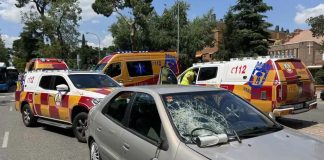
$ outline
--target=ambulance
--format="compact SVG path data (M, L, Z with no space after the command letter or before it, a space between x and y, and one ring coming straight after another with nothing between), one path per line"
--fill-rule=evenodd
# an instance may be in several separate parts
M48 70L52 69L59 70L64 70L68 69L68 67L66 63L63 60L54 58L33 58L35 59L31 59L26 65L25 72L35 70Z
M72 129L75 136L80 142L85 142L85 131L87 128L87 117L89 110L97 104L116 87L120 87L118 83L111 78L104 74L95 72L85 71L53 70L34 70L26 73L24 77L20 82L20 87L17 87L15 94L15 109L21 113L23 122L26 127L34 126L36 123L40 123L54 126L62 128Z
M166 66L169 68L177 75L179 74L178 58L177 53L173 51L171 52L163 52L165 51L157 52L152 52L142 51L136 52L115 52L110 55L105 57L99 62L95 68L95 70L103 73L113 78L117 81L124 86L149 85L156 84L158 80L161 67Z
M55 58L34 58L27 62L25 68L25 72L28 72L38 70L68 70L68 66L67 65L63 60ZM22 85L21 83L24 79L25 77L25 73L23 73L18 75L18 80L16 84L17 86L17 90L18 90L24 87Z
M218 62L198 63L187 69L186 71L179 75L177 80L179 85L187 71L192 70L196 72L197 74L192 83L195 85L211 86L220 87L227 89L238 95L252 104L265 113L270 113L279 116L290 114L295 114L308 111L317 107L314 85L314 80L311 74L305 65L301 60L293 58L276 57L263 56L265 57L248 57L240 59L236 58L229 61ZM230 106L227 112L238 111L241 108L234 106Z

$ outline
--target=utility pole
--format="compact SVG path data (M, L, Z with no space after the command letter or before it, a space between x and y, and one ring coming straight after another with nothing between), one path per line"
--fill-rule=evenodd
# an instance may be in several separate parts
M179 7L179 0L177 0L177 16L178 14L177 19L177 54L179 58L179 52L180 38L180 31L179 33L180 26L180 22Z
M100 39L98 35L94 33L90 32L86 32L86 34L91 34L96 36L98 40L99 44L97 45L99 46L98 49L99 47L98 52L98 61L100 61Z

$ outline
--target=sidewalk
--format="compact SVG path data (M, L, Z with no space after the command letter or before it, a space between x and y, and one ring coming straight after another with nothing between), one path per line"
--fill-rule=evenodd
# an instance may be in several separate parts
M300 129L297 129L300 131L306 134L312 135L322 139L324 139L324 124L318 124L308 127Z

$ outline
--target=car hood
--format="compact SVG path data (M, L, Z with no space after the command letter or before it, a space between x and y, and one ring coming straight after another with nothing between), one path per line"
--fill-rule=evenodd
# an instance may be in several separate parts
M114 90L114 88L87 88L83 89L79 89L79 93L83 96L98 98L103 98Z
M224 144L219 146L203 148L201 148L195 145L187 145L188 147L213 160L274 160L322 160L324 152L324 141L319 139L313 138L309 136L303 134L298 131L286 128L280 131L264 135L247 139L243 139L241 144L236 141L233 141L228 144Z

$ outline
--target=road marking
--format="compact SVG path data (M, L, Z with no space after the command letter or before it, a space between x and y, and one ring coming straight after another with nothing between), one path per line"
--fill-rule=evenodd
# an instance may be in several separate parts
M10 110L8 111L12 111L13 109L12 105L11 107L10 105Z
M7 148L9 136L9 132L7 130L4 135L2 146L2 148Z

